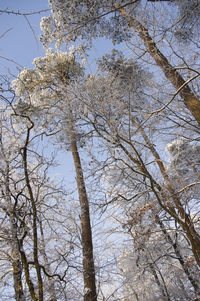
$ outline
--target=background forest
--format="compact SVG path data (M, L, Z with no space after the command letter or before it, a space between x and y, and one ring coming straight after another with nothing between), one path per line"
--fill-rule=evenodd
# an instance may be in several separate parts
M39 39L45 50L45 55L34 59L32 69L18 65L17 72L1 70L0 77L0 294L0 300L37 301L200 301L200 194L200 139L199 60L200 0L188 0L49 0L49 10L18 12L5 7L1 11L1 16L16 16L24 18L35 35L29 16L39 13L41 33ZM105 54L99 57L95 51L99 46ZM63 171L63 179L57 174L60 167ZM0 33L2 38L8 31Z

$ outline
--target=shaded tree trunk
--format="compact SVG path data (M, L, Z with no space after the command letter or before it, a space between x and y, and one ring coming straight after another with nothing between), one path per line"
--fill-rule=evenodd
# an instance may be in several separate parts
M25 253L23 249L23 240L21 240L20 245L20 252L22 263L24 267L24 270L26 282L27 283L30 295L33 301L38 301L38 298L37 298L33 282L32 281L30 275L30 273L28 261Z
M170 301L170 299L167 289L166 285L164 283L164 288L160 281L155 268L153 264L154 263L149 263L149 266L152 273L154 277L155 281L155 282L157 285L161 293L163 298L165 299L163 300Z
M46 253L45 245L45 241L43 227L41 218L39 217L38 219L40 231L41 237L41 247L40 245L41 250L41 254L43 257L44 262L45 266L45 270L48 274L52 275L50 265L48 261L48 257ZM49 283L48 292L50 296L50 301L57 301L55 285L55 282L53 278L49 278Z

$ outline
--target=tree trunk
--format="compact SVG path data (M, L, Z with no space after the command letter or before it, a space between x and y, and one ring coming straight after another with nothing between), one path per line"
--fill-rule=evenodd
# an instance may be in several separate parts
M37 277L38 295L38 299L39 301L43 301L44 300L43 291L43 282L41 272L41 268L39 263L38 244L38 238L37 219L38 219L37 212L36 202L35 201L33 192L30 181L28 169L27 154L27 149L29 142L31 128L32 129L34 125L32 122L32 125L27 130L27 134L25 144L22 155L24 172L26 185L28 190L31 205L32 209L33 235L33 256L36 273Z
M97 301L96 287L95 278L95 273L93 253L92 233L91 229L89 207L89 203L86 191L85 183L83 175L82 167L78 150L77 145L75 132L73 124L72 113L69 108L70 122L70 130L71 148L76 174L76 180L78 189L79 199L81 210L81 219L82 241L83 265L84 289L84 301Z
M30 295L33 301L39 301L36 295L36 294L33 282L32 281L30 276L30 272L27 258L25 253L23 249L23 240L21 240L20 243L20 250L21 258L24 269L24 271L26 282L27 283Z
M120 9L122 14L128 21L129 26L134 28L141 38L148 52L153 58L158 66L162 69L166 77L172 84L176 90L180 89L179 93L182 98L184 103L187 108L191 113L199 125L200 123L200 102L197 97L192 91L189 86L183 78L177 71L169 62L165 56L161 52L157 47L155 43L149 34L147 29L139 22L131 16L129 16L125 9Z
M13 276L14 284L15 296L15 300L18 301L25 301L25 299L22 282L22 266L20 258L20 253L19 255L18 249L14 248L12 250L12 258Z
M157 285L161 293L163 298L165 299L163 300L170 301L170 298L168 293L167 288L164 282L164 288L160 281L155 268L153 264L154 263L149 263L149 266L152 273L154 277L155 281L155 282Z

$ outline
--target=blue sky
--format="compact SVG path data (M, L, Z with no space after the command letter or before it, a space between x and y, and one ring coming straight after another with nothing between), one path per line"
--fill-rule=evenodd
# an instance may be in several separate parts
M31 15L27 16L28 22L24 16L4 13L0 15L1 24L0 35L0 73L5 73L8 67L16 76L18 74L17 65L10 63L7 59L14 61L20 65L28 68L32 68L32 62L35 57L44 56L45 52L43 47L39 41L40 27L40 21L42 16L49 15L49 12ZM35 12L40 12L38 11L49 9L48 4L48 0L0 0L0 11L5 10L24 13ZM86 66L89 72L95 72L95 66L94 61L96 57L102 57L108 49L112 48L112 42L105 39L101 39L95 42L94 47L90 52L89 62ZM121 45L116 48L124 48Z
M48 12L46 13L36 14L28 16L27 17L31 25L31 28L24 16L3 13L0 17L1 22L0 37L0 72L5 74L5 68L11 68L13 73L18 74L16 67L13 63L9 63L7 60L2 58L3 57L8 59L13 60L19 64L28 68L32 68L32 62L35 57L43 56L45 52L44 51L43 47L39 41L40 27L40 21L42 16L50 14ZM5 10L19 12L23 13L40 11L41 10L48 9L48 0L0 0L0 11ZM95 56L99 57L104 54L106 49L111 47L111 42L103 40L96 43L93 52L89 54L91 54L90 62L92 65Z
M35 57L42 56L44 55L44 50L42 46L38 40L40 32L40 18L46 14L44 13L27 16L28 20L32 26L30 27L25 17L17 15L11 14L1 13L0 18L1 22L0 37L0 72L5 74L5 69L9 68L15 74L17 74L16 65L7 61L1 57L16 61L19 64L26 67L30 68L32 66L32 62ZM48 9L48 0L1 0L0 3L0 11L5 10L25 13L26 12L32 12L39 11L44 9ZM33 35L32 29L35 33Z

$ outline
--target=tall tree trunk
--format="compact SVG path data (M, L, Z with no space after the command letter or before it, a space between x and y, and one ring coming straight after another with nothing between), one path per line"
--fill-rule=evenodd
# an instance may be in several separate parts
M129 26L135 29L139 35L143 42L148 52L153 58L158 66L162 69L166 77L172 84L179 93L182 98L184 103L187 108L191 113L199 125L200 123L200 102L196 95L192 91L189 86L183 78L177 71L169 62L165 56L161 52L157 47L155 43L149 34L147 29L139 22L127 13L126 9L120 9L121 13L128 21Z
M199 266L200 266L200 236L198 232L197 232L191 219L189 214L186 211L184 205L182 205L181 201L178 194L177 195L176 190L167 173L163 163L155 148L154 147L149 141L144 131L143 132L143 137L148 146L151 151L160 170L165 182L167 188L174 202L174 206L177 210L178 216L176 213L177 217L177 220L180 225L185 232L191 244L192 251L196 261Z
M90 220L89 203L86 191L85 183L83 175L82 167L78 150L77 146L75 130L73 124L73 119L71 111L69 107L70 131L71 148L76 174L76 180L78 189L79 199L81 210L81 219L82 241L83 264L84 290L84 301L97 301L96 287L95 278L95 273L93 253L92 233L91 228Z
M25 276L26 282L27 283L30 295L33 301L39 301L36 294L34 285L31 279L30 275L30 271L28 261L25 253L23 247L23 240L20 240L20 250L21 258L24 269Z

